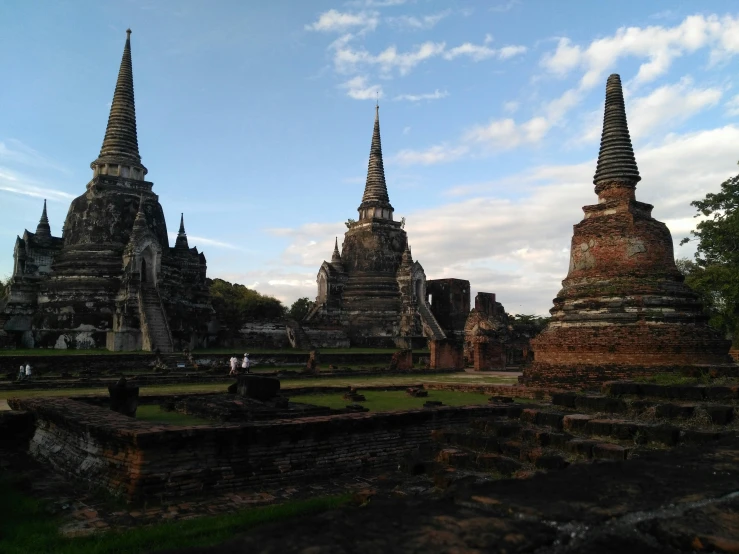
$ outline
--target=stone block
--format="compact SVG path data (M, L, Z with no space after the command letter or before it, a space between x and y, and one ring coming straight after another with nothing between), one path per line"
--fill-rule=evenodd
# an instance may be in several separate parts
M602 389L602 393L609 396L639 396L641 393L641 384L631 381L610 381L603 384Z
M548 446L551 441L551 437L549 431L544 431L537 429L522 429L521 436L523 440L528 442L532 442L540 446Z
M576 400L577 394L572 392L567 392L565 393L556 393L552 394L552 404L557 406L561 406L574 409L576 405Z
M695 405L688 405L669 403L664 404L658 404L655 409L655 414L657 418L672 419L679 419L677 418L685 419L690 418L693 414L695 409Z
M476 457L475 462L476 467L480 469L496 471L504 475L510 475L522 468L522 464L518 461L508 457L495 454L481 454Z
M728 435L727 432L703 430L691 429L681 431L680 441L685 443L698 444L703 444L716 441Z
M607 443L598 443L593 446L593 459L616 460L625 460L627 456L627 450L623 447L618 445Z
M562 423L563 429L570 432L584 432L589 421L596 418L594 416L583 414L572 414L564 416Z
M592 456L593 447L598 443L596 441L580 439L574 439L564 443L564 448L567 452L577 456L583 456L589 458L593 457Z
M570 463L565 458L560 455L554 454L547 454L539 457L534 463L535 467L539 469L552 470L558 470L566 468Z
M539 425L549 427L556 430L562 430L563 424L563 419L564 415L560 413L550 412L539 412L536 417L536 424Z
M139 387L128 386L125 378L121 378L116 384L108 387L111 402L110 407L111 410L129 417L135 417L138 405Z
M666 424L660 424L662 425L646 426L642 427L647 441L660 443L669 446L675 446L680 441L680 429L674 426Z
M704 408L711 419L712 423L719 425L724 425L730 423L733 419L734 408L732 406L716 405L705 405Z
M613 420L603 419L593 419L588 422L587 423L585 428L587 433L591 435L610 436L612 430Z
M238 382L237 391L240 396L251 398L258 400L268 400L276 396L280 389L280 383L279 379L249 374L238 376Z
M672 398L683 400L689 400L700 401L705 399L706 391L705 392L706 387L701 385L696 385L694 386L675 386L671 387L672 391Z
M733 386L708 386L705 390L706 399L711 401L732 400L739 397L739 387Z

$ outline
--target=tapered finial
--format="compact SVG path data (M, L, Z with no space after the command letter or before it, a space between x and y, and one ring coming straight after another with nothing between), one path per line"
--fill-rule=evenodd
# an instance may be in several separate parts
M603 127L600 148L594 182L596 186L596 193L601 188L611 184L619 184L634 187L641 179L635 159L627 123L621 82L619 74L613 74L607 79Z
M144 175L148 172L142 164L138 146L136 122L131 48L130 39L131 29L126 29L127 36L124 48L104 138L98 158L93 162L91 166L114 165L133 166L142 170Z
M44 199L44 203L42 213L35 234L39 237L50 237L51 235L50 227L48 218L47 214L47 210L46 199Z

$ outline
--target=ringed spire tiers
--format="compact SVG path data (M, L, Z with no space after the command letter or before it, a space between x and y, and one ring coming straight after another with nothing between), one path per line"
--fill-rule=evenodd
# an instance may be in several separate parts
M138 146L135 109L133 77L130 41L131 30L128 29L118 76L111 105L109 117L104 138L99 156L91 165L95 176L99 174L126 177L134 179L143 180L148 171L141 162Z
M51 237L51 232L47 212L46 199L44 199L44 204L42 214L36 229L35 233L37 237Z
M621 80L619 74L612 74L607 79L605 104L602 134L597 166L593 181L596 186L596 193L600 194L601 191L613 185L634 188L641 179L634 155L627 123Z
M188 249L189 247L184 225L184 215L185 214L181 213L181 218L180 225L178 233L175 244L175 248L183 248Z
M390 203L386 184L382 154L379 120L379 105L376 105L376 110L366 183L362 201L358 209L361 220L376 218L392 220L393 208Z

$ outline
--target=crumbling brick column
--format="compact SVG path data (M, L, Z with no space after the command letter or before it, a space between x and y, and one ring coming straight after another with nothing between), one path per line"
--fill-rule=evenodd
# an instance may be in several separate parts
M429 340L430 350L430 369L453 369L460 370L464 369L463 343L459 341L450 339L443 339L439 340Z
M502 343L496 341L480 340L473 343L474 359L474 367L475 371L503 370L506 366L506 360L505 351Z
M403 349L394 353L391 360L390 364L389 369L394 370L409 370L413 368L412 349Z

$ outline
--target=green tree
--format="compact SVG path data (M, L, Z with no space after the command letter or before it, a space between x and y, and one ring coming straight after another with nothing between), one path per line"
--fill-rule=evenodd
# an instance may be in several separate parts
M286 310L279 300L259 293L240 284L234 284L221 279L209 279L208 282L213 306L220 322L231 332L236 332L248 321L258 319L272 319L283 317Z
M698 293L703 301L713 327L729 336L734 337L735 346L739 340L739 254L739 174L723 182L718 193L708 193L704 199L690 202L698 210L697 218L701 215L705 218L696 225L696 229L691 232L692 237L684 238L681 244L697 240L697 247L694 261L686 260L679 260L678 267L686 276L686 283Z
M303 297L298 299L293 303L288 311L288 316L293 319L297 321L301 321L310 311L313 307L315 303L306 297Z

